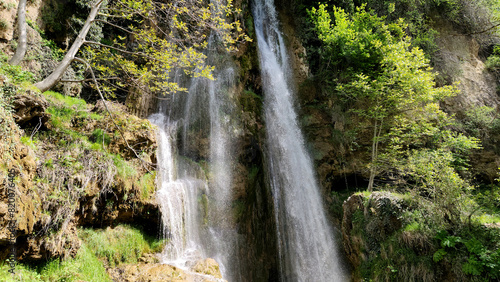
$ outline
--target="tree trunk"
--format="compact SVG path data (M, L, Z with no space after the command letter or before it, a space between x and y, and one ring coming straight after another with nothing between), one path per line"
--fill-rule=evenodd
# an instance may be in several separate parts
M374 128L374 132L372 144L372 162L370 170L370 174L368 187L368 191L371 192L373 191L374 179L377 173L378 152L379 140L381 133L383 125L383 117L380 122L380 124L379 125L376 119L375 121ZM378 127L378 131L377 133L377 129Z
M14 55L9 62L9 64L14 65L19 65L23 59L25 55L27 48L27 42L26 19L26 4L27 0L20 0L18 6L18 15L17 24L19 36L18 41L18 45L16 51Z
M372 143L371 165L370 169L370 173L368 186L368 190L370 193L373 189L374 179L375 178L376 166L375 162L376 156L377 138L377 120L375 120L374 127L374 131Z
M80 48L85 42L85 39L96 16L97 16L103 2L103 0L98 0L93 6L89 15L83 27L69 50L66 54L63 59L51 74L43 80L34 85L43 92L47 91L51 88L60 80L67 69L71 63L74 59Z

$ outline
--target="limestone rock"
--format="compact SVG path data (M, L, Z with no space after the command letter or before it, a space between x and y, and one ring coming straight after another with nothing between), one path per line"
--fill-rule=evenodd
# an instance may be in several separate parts
M222 278L221 271L220 273L219 265L215 260L211 258L206 258L208 259L201 260L196 263L191 269L192 271L203 274L212 276L216 278Z
M497 88L496 81L493 75L487 71L485 65L479 57L479 50L480 46L476 40L469 36L457 36L457 32L453 28L451 24L441 19L436 21L435 27L439 34L437 41L440 50L436 53L437 70L449 76L452 81L459 82L460 95L446 101L445 108L453 112L462 112L473 106L484 106L495 107L500 105L500 99L497 93Z
M217 277L211 276L205 273L201 274L194 272L186 271L174 266L156 263L140 263L136 264L124 265L117 268L108 269L108 273L114 281L135 282L156 282L167 281L190 282L207 282L226 281ZM218 264L212 259L207 259L202 262L203 267L208 266L208 269L212 270L216 267L218 271ZM219 271L216 272L220 275Z
M15 112L13 115L16 123L22 127L29 124L35 126L39 124L43 125L50 119L50 114L45 112L48 106L48 103L44 97L40 95L38 95L34 92L28 91L29 92L16 96L14 101L13 106Z
M17 0L4 0L0 2L0 39L4 41L9 41L13 39L13 35L15 26L15 22L17 11Z

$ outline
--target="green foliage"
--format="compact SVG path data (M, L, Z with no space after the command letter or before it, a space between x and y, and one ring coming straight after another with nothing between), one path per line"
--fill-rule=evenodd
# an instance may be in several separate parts
M333 22L327 10L328 6L321 4L318 9L312 8L309 13L318 33L318 37L323 43L325 48L321 54L328 58L329 63L335 66L348 66L347 70L353 71L357 73L362 72L369 76L379 71L381 66L380 63L383 56L382 46L394 43L402 39L404 32L405 25L400 21L393 24L386 25L383 20L372 13L366 11L364 6L357 8L355 13L351 16L342 9L334 6L333 8L334 22Z
M111 140L110 136L101 129L99 128L94 130L91 136L91 140L95 143L100 144L104 144L104 146L106 146L110 144Z
M68 129L71 127L71 122L77 119L89 119L98 120L103 119L101 115L94 113L89 113L88 106L85 100L60 94L59 92L48 91L43 94L51 104L47 110L51 115L50 123L60 130L66 131L70 135L74 137L84 137L84 135ZM96 136L90 135L96 137Z
M315 24L319 39L324 43L324 48L332 59L331 64L336 64L347 70L350 75L337 82L336 90L340 97L351 104L351 111L359 116L369 126L372 137L369 190L372 188L374 176L380 174L408 168L408 162L425 158L432 158L424 148L429 148L443 150L437 154L449 155L444 151L453 151L453 159L446 163L451 170L447 170L441 164L436 167L446 170L459 187L464 187L463 181L453 172L454 167L462 170L466 165L463 156L472 149L479 148L478 140L453 133L445 127L451 123L451 119L439 107L439 102L448 97L455 95L457 90L452 86L435 87L435 75L429 66L429 62L420 48L411 48L409 37L404 37L403 30L406 26L400 21L395 24L385 24L384 19L364 10L364 6L357 8L355 14L349 15L341 9L334 7L335 22L333 25L325 5L320 5L319 9L311 9L310 16ZM431 181L433 172L426 176L426 172L423 168L405 174L422 180ZM429 185L435 188L433 184L419 182L419 185Z
M473 107L469 109L465 112L465 117L463 122L464 128L470 135L483 139L489 137L493 133L500 133L500 123L495 112L495 109L487 106L480 107Z
M75 258L71 258L67 260L61 261L57 259L49 261L46 263L41 265L37 268L33 268L22 264L17 264L14 276L8 272L8 265L0 265L0 280L8 282L27 281L39 282L62 281L111 281L102 263L84 242L79 250Z
M82 99L64 95L57 92L51 91L45 91L47 92L43 93L45 96L56 103L60 103L64 104L64 106L72 108L74 108L77 110L85 110L87 105L85 101Z
M436 235L436 239L439 241L441 248L434 253L433 258L435 262L439 262L445 259L454 259L463 255L466 255L466 260L461 262L462 266L462 270L466 275L479 276L488 280L494 280L500 278L500 256L499 239L485 241L485 238L474 233L466 233L467 239L461 237L447 234L449 232L442 230ZM496 249L492 249L487 247L486 243L496 245ZM497 231L495 235L499 235Z
M0 75L3 75L7 77L9 81L10 82L16 85L19 85L27 82L28 83L33 83L35 77L33 73L29 71L24 71L21 66L17 65L11 65L6 62L2 61L1 63L0 61Z
M369 0L367 6L374 9L380 15L387 16L389 21L395 21L403 17L408 24L407 30L412 39L412 44L421 48L430 54L437 50L437 46L435 40L437 33L430 25L429 16L433 11L439 11L442 17L454 22L458 21L458 16L461 10L460 0L425 0L421 1L409 0L401 0L383 1Z
M27 136L22 136L20 142L29 147L33 150L36 150L37 147L36 140L34 140Z
M131 178L137 175L137 170L130 164L126 161L119 155L112 155L113 161L117 169L117 175L123 179L125 180L126 179Z
M488 58L485 64L488 70L497 72L500 71L500 45L496 45L494 48L493 52Z
M138 260L144 253L159 252L162 248L165 242L161 240L159 241L145 235L138 229L127 225L119 225L114 228L108 228L104 230L84 229L80 230L80 236L82 239L97 257L102 258L106 258L111 266L118 265L124 263L137 263Z
M6 20L4 19L0 19L0 31L6 30L8 28L8 24Z
M166 94L186 90L171 79L175 71L181 70L188 76L213 79L212 74L213 67L206 63L206 56L202 51L208 47L209 34L214 31L220 39L217 48L224 48L230 52L235 51L237 42L251 40L243 33L238 20L228 21L241 11L234 9L231 0L224 4L220 1L217 5L201 0L175 3L165 3L164 1L142 0L139 1L116 1L110 2L100 19L104 19L110 22L112 27L116 27L116 35L101 42L96 40L82 49L83 55L91 64L98 76L106 79L100 81L100 87L109 97L114 97L116 90L126 89L127 85L144 92ZM129 48L131 35L134 39L133 49ZM161 25L155 24L161 21Z
M26 21L27 25L34 29L35 31L39 33L42 38L42 46L44 46L49 47L50 51L50 55L53 60L58 61L62 60L62 57L63 59L65 53L52 39L48 39L47 35L46 35L44 30L43 30L34 22L28 19Z
M149 200L156 190L156 180L155 182L156 176L156 171L151 172L153 173L147 173L140 178L139 183L138 183L140 188L141 194L141 199L144 200Z

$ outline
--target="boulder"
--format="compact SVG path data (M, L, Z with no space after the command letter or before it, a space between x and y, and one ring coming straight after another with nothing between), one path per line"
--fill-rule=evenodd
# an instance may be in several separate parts
M342 224L342 234L344 247L347 257L354 267L359 267L363 261L379 255L381 244L390 236L402 227L402 221L401 216L404 209L406 208L403 200L397 196L388 192L374 192L368 197L362 194L355 194L350 197L344 202L343 207L344 214Z
M21 127L31 126L35 126L39 125L44 126L49 119L51 115L45 112L48 106L48 103L45 98L41 95L39 95L32 91L28 91L28 92L18 95L15 98L13 104L14 111L13 116L16 123Z
M211 258L208 258L203 260L199 260L191 269L192 271L206 275L208 275L212 276L216 278L222 278L221 271L220 273L219 265L215 260Z

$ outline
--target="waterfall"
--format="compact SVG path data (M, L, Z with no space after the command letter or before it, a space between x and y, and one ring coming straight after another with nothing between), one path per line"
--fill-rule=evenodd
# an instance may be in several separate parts
M203 78L187 78L180 70L174 81L188 89L187 93L176 93L160 103L159 112L148 118L159 127L159 137L158 162L159 166L157 199L160 205L164 234L167 244L161 256L163 263L174 265L186 270L197 260L210 257L218 262L224 279L231 281L242 280L239 276L241 266L239 260L238 236L231 208L232 197L233 143L239 132L238 120L234 115L235 72L233 63L229 56L218 52L218 38L213 34L208 41L207 63L216 67L213 73L215 80Z
M162 114L154 114L149 118L153 123L159 126L159 140L158 157L159 163L158 182L160 188L157 193L157 198L160 205L160 210L162 215L163 229L163 237L168 240L165 248L162 253L162 260L176 266L183 268L187 268L195 261L202 258L206 255L201 240L200 234L201 230L199 222L200 214L198 207L198 198L207 190L207 185L205 181L201 180L200 174L188 166L176 163L175 148L175 139L173 133L176 131L177 123L169 121L168 117Z
M304 139L297 123L297 118L293 105L293 94L289 82L291 78L287 52L279 27L273 0L255 0L253 11L264 93L265 97L264 103L267 134L269 173L274 200L275 218L277 228L281 277L283 281L343 281L347 280L341 265L332 230L326 218L313 168L312 162L304 147Z

